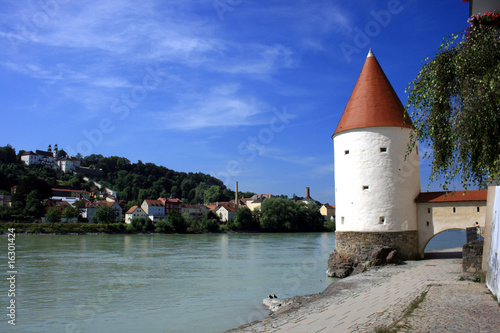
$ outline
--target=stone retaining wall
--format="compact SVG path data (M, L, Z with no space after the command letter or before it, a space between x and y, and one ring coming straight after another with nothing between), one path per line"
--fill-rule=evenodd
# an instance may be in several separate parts
M341 232L337 231L335 234L335 249L337 253L351 258L355 260L358 258L364 258L368 257L373 249L377 247L386 247L395 249L398 253L399 259L404 260L415 260L420 259L418 248L418 231L390 232Z
M473 278L481 276L481 272L483 251L483 241L471 241L463 246L463 257L462 270L463 268L462 276L466 278Z

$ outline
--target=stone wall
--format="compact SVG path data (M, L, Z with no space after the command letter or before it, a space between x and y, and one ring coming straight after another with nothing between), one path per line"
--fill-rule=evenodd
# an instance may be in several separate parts
M466 243L463 247L463 260L462 267L463 269L462 276L466 278L473 278L481 276L481 271L483 251L483 241L473 241Z
M418 242L418 231L390 232L341 232L337 231L335 234L335 250L331 253L328 264L327 276L343 278L352 274L356 274L362 272L370 266L374 266L388 264L396 264L403 260L410 260L419 259Z
M375 247L387 247L395 249L398 253L399 258L402 260L413 260L420 259L418 248L418 231L388 232L337 232L335 234L335 249L337 253L356 259L357 258L364 258L368 256Z

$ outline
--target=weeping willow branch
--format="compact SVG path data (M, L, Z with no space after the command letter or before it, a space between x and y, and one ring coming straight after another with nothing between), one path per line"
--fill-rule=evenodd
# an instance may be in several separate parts
M500 180L500 13L495 12L476 16L470 19L471 27L462 32L446 37L443 41L436 56L431 60L427 59L417 76L407 87L408 99L406 108L412 119L415 129L408 148L409 153L419 141L426 143L432 152L425 157L431 159L431 181L441 178L445 180L442 186L446 191L451 181L459 177L465 189L473 185L483 185L485 181Z

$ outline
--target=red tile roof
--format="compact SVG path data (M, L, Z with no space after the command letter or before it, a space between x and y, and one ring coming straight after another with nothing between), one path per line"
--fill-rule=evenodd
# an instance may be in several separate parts
M147 199L145 200L147 205L150 206L159 206L163 207L164 205L164 203L160 200L155 200Z
M411 128L412 124L410 119L407 115L401 102L374 55L370 50L354 88L335 131L332 137L344 131L354 129L372 127L386 126L406 127Z
M227 203L223 203L219 205L219 208L224 207L227 211L231 212L235 212L238 210L233 206L235 205Z
M415 200L415 202L419 203L434 202L452 202L475 201L487 201L487 190L472 190L470 191L441 192L423 192L419 194Z
M135 205L131 207L126 213L127 214L132 214L136 209L140 208L139 206Z
M183 202L179 199L175 198L158 198L157 200L161 201L163 204L164 206L167 203L181 203Z

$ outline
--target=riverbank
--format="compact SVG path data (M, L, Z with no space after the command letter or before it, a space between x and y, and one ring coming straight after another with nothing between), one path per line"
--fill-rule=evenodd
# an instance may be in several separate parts
M378 329L397 329L401 332L424 331L440 332L451 331L458 332L481 331L495 332L500 326L500 308L483 284L460 280L462 269L461 248L431 252L427 259L418 261L407 261L404 265L373 268L361 274L349 277L332 284L321 294L295 298L291 304L267 318L227 331L227 333L244 332L315 332L324 331L347 332L374 332ZM422 296L423 300L413 312L413 316L404 316L412 302Z

